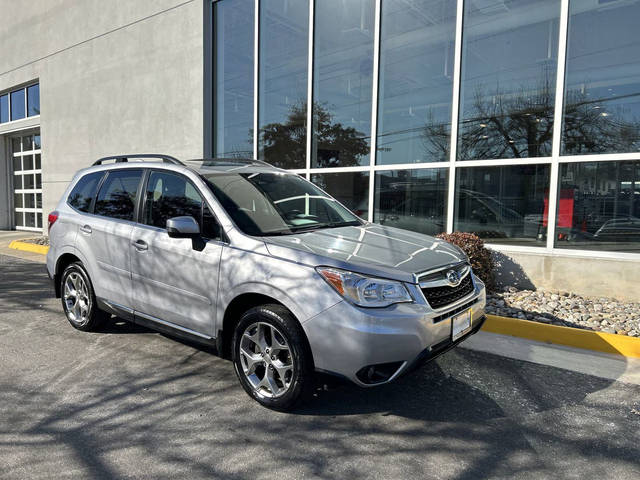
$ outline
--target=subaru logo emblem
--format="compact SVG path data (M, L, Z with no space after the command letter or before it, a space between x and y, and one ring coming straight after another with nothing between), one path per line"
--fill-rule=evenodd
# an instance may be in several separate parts
M450 286L455 286L459 285L460 281L460 277L457 271L455 270L450 270L446 272L446 278Z

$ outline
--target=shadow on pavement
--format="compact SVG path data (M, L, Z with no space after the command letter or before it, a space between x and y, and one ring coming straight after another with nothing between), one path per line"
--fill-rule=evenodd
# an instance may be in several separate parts
M0 334L0 476L4 478L50 477L54 471L61 476L104 478L135 477L173 478L177 477L241 479L314 477L357 480L373 478L603 478L638 479L640 416L632 413L640 397L640 388L565 370L458 348L392 384L368 390L333 382L290 415L264 409L250 399L237 382L231 363L212 355L210 351L112 318L104 333L88 334L72 330L46 288L46 274L32 266L19 266L7 276L17 282L21 275L30 275L26 290L14 285L0 288L0 302L11 309L0 313L0 324L16 324ZM24 322L40 299L54 314Z

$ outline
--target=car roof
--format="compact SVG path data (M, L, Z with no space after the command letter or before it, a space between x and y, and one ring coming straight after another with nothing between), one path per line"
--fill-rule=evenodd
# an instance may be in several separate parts
M113 160L113 163L104 163L94 164L77 172L84 174L99 171L105 171L117 169L142 168L159 168L168 170L179 171L189 170L196 173L205 175L210 174L247 173L272 173L276 172L285 173L290 173L285 170L275 167L265 162L253 159L235 158L215 158L193 159L183 161L167 162L152 155L146 158L152 158L155 160L143 160L144 157L130 156L128 158L136 158L136 161L127 161L127 155L113 157L108 157L100 161ZM114 160L117 158L125 158L125 160Z

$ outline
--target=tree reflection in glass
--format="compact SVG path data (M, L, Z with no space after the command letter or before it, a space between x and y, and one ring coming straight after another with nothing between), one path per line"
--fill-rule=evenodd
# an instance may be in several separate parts
M512 0L507 5L503 2L465 2L462 62L458 160L534 157L548 156L551 152L557 59L560 0ZM444 143L435 141L428 148L444 148Z
M258 147L258 158L283 168L304 168L306 164L306 147L299 148L302 144L306 145L306 108L301 106L307 102L308 40L308 1L267 0L260 3L260 13L258 115L259 128Z
M323 0L315 3L314 52L314 107L322 109L314 114L312 153L311 163L313 167L364 165L369 161L368 151L363 151L360 145L368 145L371 133L371 119L374 31L374 0Z
M269 158L271 163L277 167L291 169L300 168L300 159L304 160L306 152L306 122L307 112L306 103L291 106L289 113L285 121L281 123L273 123L263 126L260 132L260 144L265 158ZM313 114L313 122L315 126L315 137L319 145L332 145L332 150L322 149L317 154L322 167L349 166L358 165L361 158L369 153L369 144L362 134L352 127L347 127L335 121L332 115L322 106L315 104ZM341 155L336 155L334 151L339 151Z
M640 150L640 43L637 24L640 20L640 1L614 2L583 2L571 1L570 6L570 16L568 36L565 100L562 153L568 155L598 153L626 153Z

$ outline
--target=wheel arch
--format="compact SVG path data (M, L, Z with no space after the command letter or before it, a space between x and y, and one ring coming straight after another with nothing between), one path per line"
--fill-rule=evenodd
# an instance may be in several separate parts
M82 261L79 257L73 253L68 252L63 254L57 259L55 267L54 276L54 282L55 292L56 298L60 298L61 294L60 277L69 264L78 261Z
M217 333L216 342L218 351L223 358L231 359L231 351L233 334L235 327L243 313L252 308L262 305L273 304L281 306L287 310L299 324L305 340L311 352L310 345L304 329L298 317L290 307L281 301L267 294L255 292L246 292L238 295L231 300L225 309L221 327Z

